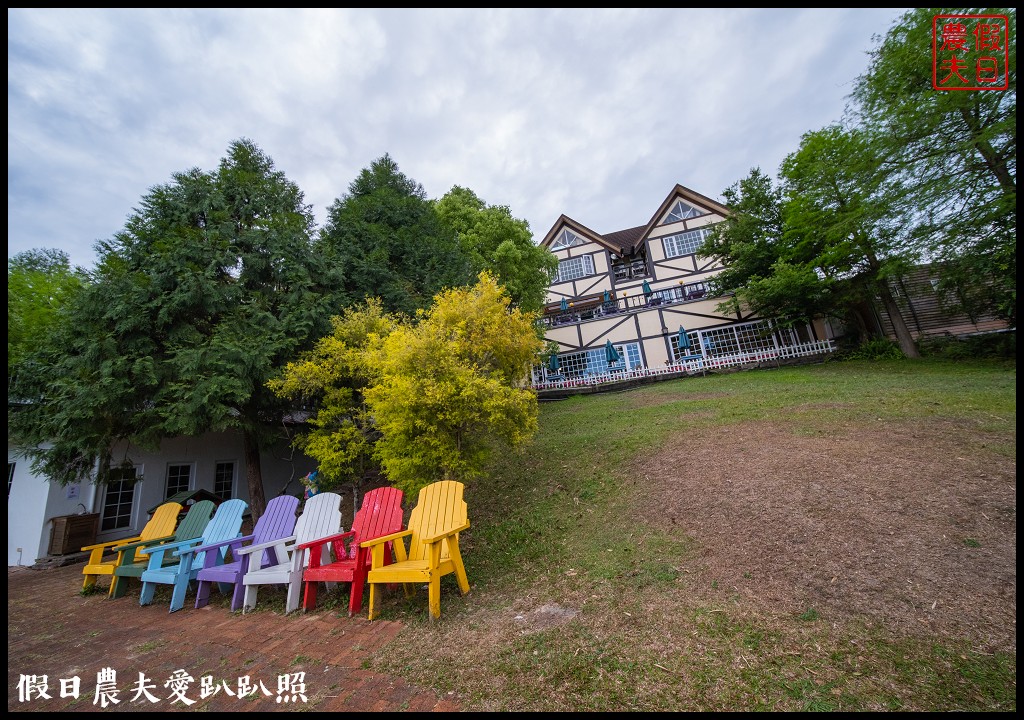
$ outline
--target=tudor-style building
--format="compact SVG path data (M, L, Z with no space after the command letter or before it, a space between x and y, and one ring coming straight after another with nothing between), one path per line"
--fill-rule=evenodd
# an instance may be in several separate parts
M828 323L820 322L793 330L778 328L772 321L747 312L723 314L715 308L724 298L710 296L707 281L722 268L716 261L695 254L711 226L725 218L728 207L678 184L644 225L603 235L562 214L541 243L559 258L558 274L549 287L543 319L547 339L558 343L558 362L535 370L533 380L536 387L603 376L615 371L631 373L740 365L759 359L831 352ZM606 347L609 341L620 359L609 363Z

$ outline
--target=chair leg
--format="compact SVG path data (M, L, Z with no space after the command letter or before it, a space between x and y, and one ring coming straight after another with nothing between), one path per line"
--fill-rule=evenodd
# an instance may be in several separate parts
M245 587L242 583L241 576L236 579L233 589L230 609L234 611L241 610L244 606L244 593Z
M114 599L123 597L127 593L128 579L125 577L114 574L109 592L109 597Z
M245 585L243 607L242 611L244 615L248 609L249 610L254 609L256 605L258 589L258 585Z
M198 581L196 596L195 609L199 609L207 605L209 600L211 581Z
M297 573L293 573L288 582L286 605L286 615L292 612L299 608L301 592L301 571Z
M351 617L361 609L365 577L356 571L351 582L349 610L349 617Z
M189 585L189 581L188 577L183 575L176 579L173 586L172 595L169 612L174 612L183 608L185 599Z
M303 606L304 611L308 612L314 610L316 606L318 583L315 581L304 581Z
M88 591L96 586L97 576L94 574L87 574L84 579L83 586L83 591Z
M379 599L378 596L379 592L377 583L370 583L370 594L368 614L368 620L372 620L377 616Z
M430 614L432 619L436 619L440 617L440 576L435 576L430 579L428 586L428 605Z
M142 589L140 595L140 600L139 602L141 606L151 604L155 593L156 584L151 582L143 582Z

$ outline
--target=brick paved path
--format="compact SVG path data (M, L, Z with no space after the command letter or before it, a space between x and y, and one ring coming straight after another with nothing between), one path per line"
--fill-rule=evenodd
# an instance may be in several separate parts
M158 593L152 606L139 607L137 580L126 597L110 601L105 593L81 597L81 564L42 570L8 569L8 711L179 711L187 708L164 685L175 671L184 670L195 679L184 696L197 701L186 709L217 711L458 711L458 703L397 678L366 669L364 661L378 648L396 639L403 627L395 621L367 621L364 615L350 618L334 609L285 616L270 610L241 614L213 604L197 611L192 607L194 592L190 591L184 610L168 613L169 595ZM239 677L247 676L258 689L261 680L271 695L258 694L244 699L228 696L223 690L201 700L200 677L210 674L216 685L237 691ZM102 709L94 701L98 672L107 666L116 670L119 704ZM306 703L277 703L279 676L304 671ZM19 681L22 675L47 675L49 700L33 695L27 703L19 700ZM154 704L143 698L132 701L140 672L145 673L159 702ZM61 697L61 679L81 678L80 698Z

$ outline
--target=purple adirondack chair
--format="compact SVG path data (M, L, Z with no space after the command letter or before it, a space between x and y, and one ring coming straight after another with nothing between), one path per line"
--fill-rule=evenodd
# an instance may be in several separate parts
M217 553L206 553L207 562L197 575L198 584L195 608L200 608L208 604L211 584L218 583L218 588L226 594L228 585L233 585L231 611L242 609L244 593L242 578L249 569L250 554L239 554L238 550L243 546L256 545L275 541L292 535L297 520L298 498L288 495L282 495L271 500L267 505L265 512L256 523L251 535L199 548L196 552L226 545L231 545L233 562L214 565ZM261 553L260 567L276 563L273 547Z

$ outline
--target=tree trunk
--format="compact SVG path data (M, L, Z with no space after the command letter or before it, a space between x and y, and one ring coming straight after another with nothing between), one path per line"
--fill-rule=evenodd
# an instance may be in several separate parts
M244 450L249 498L249 508L252 514L253 524L260 518L265 510L266 504L262 478L260 451L255 437L248 429L243 432L244 440Z
M906 357L916 359L921 357L904 319L887 282L883 280L879 282L879 295L892 323L899 346Z

